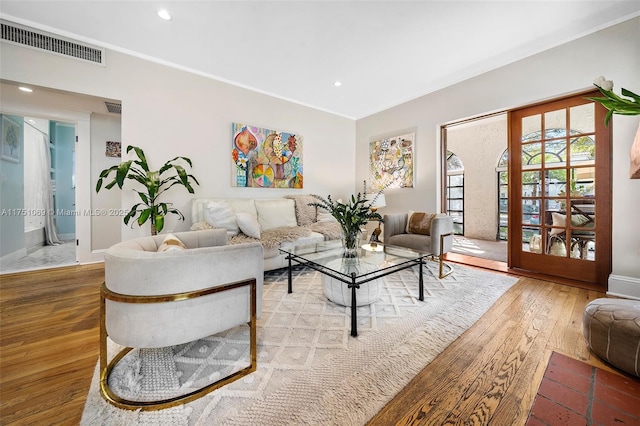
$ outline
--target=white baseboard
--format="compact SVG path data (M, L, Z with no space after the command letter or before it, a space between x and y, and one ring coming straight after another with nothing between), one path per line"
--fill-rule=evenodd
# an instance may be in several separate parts
M629 277L617 275L610 275L608 281L608 288L607 295L639 300L640 300L640 278Z

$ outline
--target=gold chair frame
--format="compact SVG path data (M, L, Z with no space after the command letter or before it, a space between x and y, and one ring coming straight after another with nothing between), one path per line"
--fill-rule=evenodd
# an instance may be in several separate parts
M453 237L453 233L449 233L445 234L440 234L440 252L438 256L434 255L431 255L431 260L439 262L439 279L442 279L452 274L453 270L452 266L444 262L444 237ZM448 269L448 270L445 274L444 269L445 265Z
M241 378L255 371L257 367L256 311L257 312L256 292L257 284L255 278L228 284L189 292L163 295L147 296L140 296L126 295L113 292L106 287L106 283L102 283L100 299L100 388L102 396L111 404L122 409L150 411L168 408L193 401L225 385ZM128 353L135 348L127 347L120 351L111 361L107 363L106 299L124 303L159 303L186 300L200 297L220 292L232 290L250 285L250 357L251 361L249 366L204 387L180 396L154 401L137 401L121 398L112 391L108 384L108 378L115 365Z

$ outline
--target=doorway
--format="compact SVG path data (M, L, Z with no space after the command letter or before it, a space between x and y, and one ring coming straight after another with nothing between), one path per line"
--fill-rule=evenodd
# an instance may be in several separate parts
M107 247L120 240L121 217L98 214L105 210L117 211L121 206L121 194L115 191L104 191L100 194L95 194L95 186L100 170L120 162L120 158L109 156L106 152L107 142L121 141L121 101L33 86L33 92L26 95L17 88L24 83L0 81L2 96L2 114L14 117L37 117L62 124L75 129L74 154L70 156L75 172L75 179L71 185L76 185L75 207L72 202L67 215L75 221L75 227L67 235L75 240L70 248L79 263L101 262ZM3 182L1 208L24 210L23 182L22 178L24 161L20 160L15 162L2 161L0 173ZM26 256L23 217L1 216L0 220L2 252L0 258L0 264ZM65 260L59 261L59 254L42 254L47 260L46 264L33 269L62 266L69 263ZM8 180L19 176L21 180L14 185ZM110 109L111 104L119 107L115 112ZM19 131L22 138L24 123ZM8 187L20 189L8 191ZM13 231L20 232L14 236ZM56 105L55 109L48 105Z
M509 155L509 213L510 267L604 286L611 271L611 128L604 125L606 109L585 97L597 96L599 92L590 92L515 110L509 113L510 134L509 151L515 155Z
M2 222L3 234L3 244L7 242L4 233L13 233L12 242L15 246L11 253L2 256L0 272L11 273L60 266L69 266L77 263L76 243L75 174L75 151L76 129L75 124L31 116L23 116L11 115L11 120L22 128L19 134L21 156L17 164L18 168L10 177L13 187L22 188L22 197L3 204L15 206L6 210L10 212L20 210L19 220L14 223Z
M502 221L499 191L499 182L497 170L504 152L507 148L507 113L499 113L445 125L442 129L442 151L445 155L443 166L443 211L454 218L454 233L452 253L460 255L504 264L501 268L506 269L507 255L507 238L499 238Z

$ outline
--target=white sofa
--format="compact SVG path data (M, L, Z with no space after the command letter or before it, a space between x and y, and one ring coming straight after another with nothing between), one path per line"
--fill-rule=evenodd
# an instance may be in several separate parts
M264 270L268 271L289 266L286 258L278 249L302 245L312 244L341 237L340 229L336 221L329 213L317 212L316 208L307 205L317 200L309 195L295 195L282 198L257 199L229 198L225 199L213 198L201 198L193 199L191 205L191 230L214 228L226 228L228 235L228 245L250 241L260 241L264 249Z

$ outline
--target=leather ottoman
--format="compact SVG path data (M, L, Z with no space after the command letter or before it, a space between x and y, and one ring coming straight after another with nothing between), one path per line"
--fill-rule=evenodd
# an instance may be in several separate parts
M640 301L621 299L600 298L592 301L585 308L583 316L583 331L589 347L597 355L612 365L630 374L640 377Z

